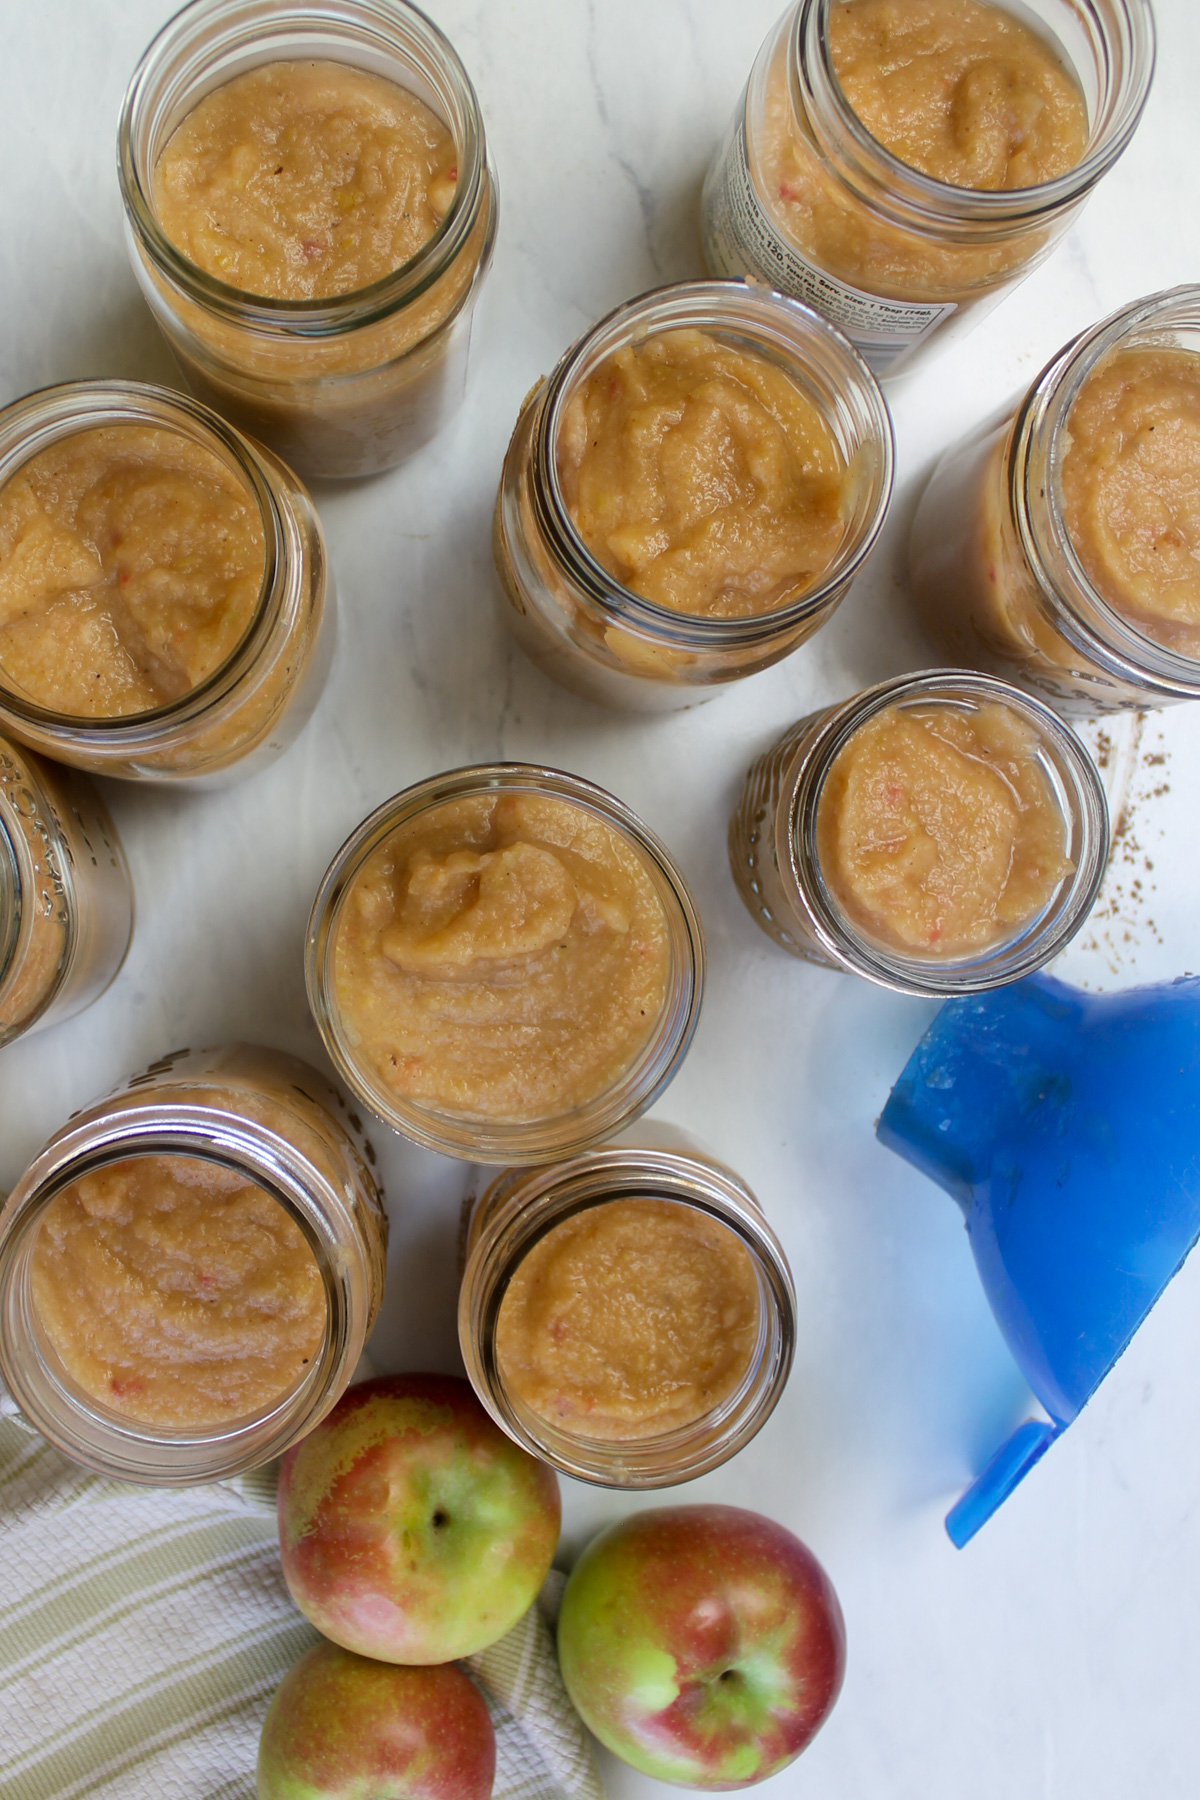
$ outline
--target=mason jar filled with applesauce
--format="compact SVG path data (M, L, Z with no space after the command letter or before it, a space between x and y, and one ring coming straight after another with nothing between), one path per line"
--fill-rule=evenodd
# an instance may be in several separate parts
M1146 101L1154 65L1154 26L1149 0L1034 0L1030 6L972 0L799 0L765 41L705 184L701 221L706 260L712 273L758 279L806 301L841 328L879 376L901 373L931 340L953 326L971 324L1050 253L1095 186L1127 147Z
M668 851L627 806L597 786L561 771L522 763L462 768L418 783L382 805L353 832L331 862L313 903L306 950L306 984L315 1020L338 1074L362 1104L413 1141L451 1156L500 1165L554 1162L621 1129L658 1099L683 1062L699 1019L705 962L702 927L687 882Z
M565 1474L603 1486L640 1490L690 1480L726 1462L762 1428L782 1393L792 1364L796 1332L795 1294L786 1256L751 1190L738 1176L670 1127L640 1125L613 1142L548 1168L506 1170L484 1188L470 1211L459 1303L459 1339L469 1379L494 1420L518 1443Z
M132 267L154 316L194 391L250 434L267 442L308 477L356 477L391 467L428 441L456 410L464 394L472 312L491 257L499 215L477 96L455 50L432 22L404 0L340 0L336 7L279 6L274 0L193 0L153 40L132 77L119 122L118 165Z
M1133 302L1070 342L1049 363L1012 414L982 427L942 458L920 501L912 531L910 559L913 592L924 620L950 655L1048 693L1062 711L1095 715L1200 698L1200 286L1190 284Z
M669 710L695 704L790 654L832 615L876 541L892 494L893 436L890 415L877 383L845 338L803 304L740 282L685 283L652 291L619 307L583 336L526 400L506 455L494 517L493 544L505 619L535 665L561 684L605 705L638 710Z
M729 857L736 887L755 921L782 949L822 966L855 973L894 991L940 998L979 992L1033 973L1064 948L1085 921L1103 878L1110 842L1106 799L1099 775L1080 740L1049 707L993 677L946 669L892 679L798 722L751 767L729 829Z
M0 729L55 760L94 773L129 779L218 787L243 778L272 761L293 742L315 707L328 673L336 624L334 588L319 520L305 488L286 466L198 402L172 391L138 383L86 381L38 391L0 410L0 574L21 597L0 619Z
M64 1454L111 1477L163 1486L224 1479L271 1460L314 1427L346 1388L381 1303L388 1226L370 1149L345 1101L321 1075L295 1058L259 1046L233 1045L165 1056L115 1092L73 1116L37 1156L0 1211L0 1377L28 1421Z
M131 939L134 915L133 891L122 845L109 813L90 782L74 772L48 763L15 743L0 736L0 1045L73 1016L98 998L117 976Z

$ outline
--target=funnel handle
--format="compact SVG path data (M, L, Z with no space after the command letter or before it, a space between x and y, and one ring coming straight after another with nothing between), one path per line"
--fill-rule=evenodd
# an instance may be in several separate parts
M955 1546L961 1549L989 1519L1065 1428L1050 1421L1029 1420L1022 1424L999 1449L983 1471L946 1516L945 1528Z

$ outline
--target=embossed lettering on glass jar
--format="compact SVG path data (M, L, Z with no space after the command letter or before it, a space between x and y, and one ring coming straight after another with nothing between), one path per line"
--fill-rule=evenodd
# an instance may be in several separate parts
M869 554L886 515L892 485L893 437L889 411L874 379L844 338L805 306L739 282L705 282L662 288L624 304L584 335L526 400L507 452L495 511L493 545L507 622L532 660L550 677L602 704L637 710L668 710L697 704L728 683L767 667L798 647L830 617ZM778 370L809 404L842 464L839 535L827 565L766 609L729 615L692 613L656 602L626 587L589 550L571 516L559 468L565 414L606 360L629 349L637 353L672 332L702 333L717 345Z
M1100 590L1072 539L1063 492L1063 463L1073 450L1072 412L1093 382L1142 357L1126 384L1143 415L1127 430L1123 453L1145 456L1153 442L1156 465L1127 470L1141 497L1138 517L1127 512L1122 527L1127 539L1144 538L1149 564L1167 549L1175 562L1188 562L1200 525L1200 412L1200 286L1190 285L1157 294L1124 307L1068 344L1049 363L1013 414L979 429L942 458L920 501L911 539L911 579L918 606L933 631L955 657L1048 693L1064 712L1092 715L1200 698L1200 633L1169 609L1155 620L1153 608L1120 608ZM1145 377L1177 357L1179 368L1191 368L1192 419L1180 419L1170 406L1155 438L1155 401ZM1190 578L1193 617L1200 618L1200 572ZM1105 506L1102 519L1093 506L1092 519L1106 534L1115 522Z
M1075 165L1034 187L974 188L935 178L902 161L869 132L850 104L835 69L829 21L842 0L799 0L765 42L704 186L702 226L706 260L712 273L761 279L808 302L844 330L879 376L904 370L935 334L972 322L1048 255L1100 180L1126 148L1146 102L1154 64L1154 24L1148 0L1037 0L1033 6L1007 9L1037 33L1078 83L1089 116L1086 147Z
M682 1063L698 1021L704 976L704 935L686 881L665 848L621 801L574 775L530 765L500 764L460 769L419 783L378 808L339 849L318 891L309 923L305 979L314 1016L338 1073L364 1105L415 1141L450 1155L486 1163L547 1163L611 1135L657 1100Z
M119 973L133 930L133 893L122 845L107 809L86 777L48 763L13 742L0 737L0 1045L73 1016L99 997Z
M728 833L734 883L753 918L783 949L812 962L861 975L895 991L940 997L978 992L1032 974L1062 949L1083 924L1099 889L1109 853L1109 822L1103 784L1082 743L1052 710L1020 690L989 676L947 669L894 679L800 721L751 767ZM851 822L861 823L873 806L885 815L857 848L863 861L859 872L835 845L839 809L849 807ZM913 731L932 736L931 760L925 768L906 768ZM849 753L867 755L856 779Z
M38 455L89 433L129 428L172 435L214 461L246 501L262 535L257 592L246 624L230 653L186 691L143 710L96 715L51 709L23 690L14 671L0 667L0 728L59 762L111 777L219 787L243 778L272 761L293 742L315 707L328 673L335 630L335 594L319 520L304 486L271 452L245 438L201 404L181 394L137 383L78 382L33 393L0 411L0 495ZM55 640L59 657L72 655L72 636L61 628ZM62 576L55 598L70 599L71 583ZM167 520L163 530L168 541L175 527ZM186 585L186 572L171 570Z
M476 95L456 53L437 27L404 0L343 0L317 8L276 5L273 0L194 0L153 40L130 83L119 124L118 161L131 261L143 292L187 379L199 394L253 436L264 440L307 476L356 477L391 467L431 438L460 405L465 385L472 310L491 258L497 223L496 183L488 167L483 125ZM179 124L212 89L262 65L289 62L343 63L383 78L417 97L448 128L457 152L454 199L431 237L399 267L358 289L324 298L281 299L247 293L197 266L169 240L155 212L153 178L164 148Z
M754 1195L736 1175L694 1147L662 1149L640 1128L605 1146L543 1171L507 1170L482 1191L471 1214L459 1304L459 1337L468 1375L490 1414L519 1444L568 1475L606 1487L655 1488L694 1478L730 1459L768 1419L788 1379L796 1338L795 1296L787 1260ZM653 1295L625 1294L618 1318L610 1315L608 1330L643 1334L630 1356L627 1345L585 1345L589 1365L605 1371L609 1385L637 1414L637 1380L653 1370L661 1403L667 1387L688 1388L676 1418L656 1430L652 1417L637 1420L624 1432L615 1418L589 1434L585 1416L566 1405L557 1419L531 1404L505 1362L503 1312L523 1268L546 1251L554 1232L589 1233L584 1253L602 1254L607 1222L631 1208L654 1213L653 1228L670 1231L669 1251L658 1270L672 1291L656 1309ZM706 1341L724 1296L721 1259L736 1259L752 1299L735 1367L710 1369L717 1348L729 1350L735 1327L723 1325ZM580 1321L578 1280L559 1337L596 1326L600 1309ZM689 1282L679 1264L690 1231L696 1233L698 1266ZM664 1306L670 1306L672 1336L665 1353L645 1336L663 1327ZM640 1233L624 1228L617 1249L627 1252ZM679 1333L699 1333L691 1362ZM589 1397L603 1404L598 1381L589 1378Z
M370 1148L342 1098L322 1076L295 1058L257 1046L235 1045L207 1051L173 1053L72 1118L38 1155L0 1212L0 1376L29 1421L65 1454L112 1477L176 1486L228 1477L271 1460L315 1426L346 1388L378 1311L384 1284L387 1224ZM282 1209L285 1230L312 1255L322 1323L303 1375L252 1413L203 1427L152 1423L97 1398L68 1373L37 1304L39 1237L54 1217L54 1204L86 1182L110 1177L142 1159L180 1159L212 1169L214 1181L248 1185ZM129 1348L158 1367L152 1332ZM139 1286L139 1329L146 1330L145 1295ZM120 1334L120 1310L102 1321ZM224 1298L222 1281L210 1277L205 1285Z

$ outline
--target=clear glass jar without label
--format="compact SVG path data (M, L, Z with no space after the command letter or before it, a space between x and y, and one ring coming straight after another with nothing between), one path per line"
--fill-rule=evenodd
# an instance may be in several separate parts
M602 704L633 710L670 710L693 705L790 654L832 616L877 539L891 498L893 437L890 415L877 383L844 338L805 306L739 282L686 283L650 292L618 308L584 335L526 400L507 452L495 509L493 543L506 621L533 662L553 680ZM702 616L654 602L624 586L592 555L572 520L560 480L559 449L567 408L607 359L669 332L696 332L781 372L813 407L845 467L841 509L843 528L830 562L800 592L763 611L735 616Z
M344 843L326 872L313 905L305 952L309 1003L337 1073L364 1105L410 1139L442 1153L486 1164L548 1163L610 1136L653 1104L683 1063L700 1015L705 959L702 927L688 885L670 853L628 808L601 788L561 771L517 763L459 769L418 783L378 808Z
M81 775L49 763L0 736L0 1045L74 1016L98 998L114 980L124 960L133 929L133 893L123 849L109 813L90 782Z
M1200 396L1200 287L1191 284L1154 295L1123 308L1065 346L1041 373L1014 412L984 426L943 456L920 501L911 536L910 565L913 593L926 624L951 656L1047 693L1063 712L1096 715L1200 698L1200 634L1173 610L1154 618L1154 580L1136 585L1151 588L1149 608L1117 609L1091 578L1067 527L1062 480L1064 458L1072 445L1071 411L1094 376L1120 367L1119 360L1144 350L1153 360L1177 352L1198 371L1189 385ZM1151 552L1200 528L1200 506L1184 448L1176 470L1126 467L1143 492L1147 543ZM1124 421L1125 457L1138 455L1155 429L1154 400L1136 366L1127 385L1142 388L1143 419ZM1160 456L1182 443L1188 429L1169 404ZM1131 536L1128 502L1121 501L1120 535ZM1190 612L1196 616L1200 581L1192 575ZM1110 534L1107 511L1100 530Z
M393 466L431 439L459 407L465 388L472 313L491 259L498 219L497 185L488 165L483 123L475 91L453 47L425 15L402 0L340 0L336 7L279 6L274 0L193 0L152 41L132 79L120 117L118 165L131 261L143 293L191 387L242 429L266 442L307 477L358 478ZM264 63L325 60L367 70L416 95L449 129L457 155L454 201L429 240L400 268L355 291L322 299L285 300L245 293L193 264L167 237L154 211L154 172L165 145L181 121L214 87Z
M830 14L843 0L799 0L765 42L704 187L702 225L706 261L713 274L760 279L807 302L840 327L879 376L899 374L934 336L972 322L1048 255L1096 185L1127 147L1145 105L1154 65L1154 25L1148 0L1037 0L1019 11L1077 80L1087 109L1087 144L1076 166L1039 186L996 190L961 187L922 173L885 149L854 112L837 77L830 39Z
M787 1260L754 1195L734 1173L694 1147L661 1149L641 1126L619 1141L544 1170L507 1170L482 1191L471 1214L459 1304L459 1337L467 1373L484 1405L499 1425L530 1452L574 1478L613 1488L651 1489L692 1479L728 1461L762 1428L783 1391L791 1367L796 1335L795 1295ZM676 1368L678 1345L673 1341L668 1372L650 1393L620 1382L621 1418L597 1429L606 1399L590 1381L587 1414L556 1389L557 1406L547 1410L531 1405L506 1362L502 1310L526 1259L568 1222L589 1235L586 1254L603 1255L606 1223L628 1206L656 1211L650 1230L666 1228L681 1242L690 1228L702 1234L705 1300L722 1273L712 1257L734 1257L754 1299L744 1350L726 1382L705 1396L710 1344L697 1341L685 1376ZM566 1333L575 1345L580 1327L605 1329L602 1306L580 1322L580 1289L572 1283L570 1310L555 1341L556 1362ZM694 1279L684 1292L673 1283L669 1300L674 1336L698 1325L682 1308L702 1300ZM647 1331L663 1316L650 1295L643 1312L635 1292L621 1312L625 1327ZM647 1339L635 1358L639 1379L656 1366L655 1344ZM628 1362L617 1345L607 1361L610 1372ZM679 1418L657 1410L664 1406L664 1380ZM721 1347L728 1350L734 1327L729 1325ZM688 1388L686 1407L678 1405L681 1385ZM640 1269L652 1282L662 1269L653 1270Z
M22 684L19 648L0 632L0 729L55 760L93 773L126 779L220 787L244 778L274 760L293 742L317 704L332 660L337 605L320 522L305 487L269 450L248 440L206 407L182 394L144 384L88 381L66 384L31 394L0 411L0 495L35 457L88 432L130 427L180 438L231 475L261 533L261 576L245 628L230 655L195 685L147 709L110 715L53 710ZM75 643L61 625L49 640L57 655L68 660L96 655L91 643ZM169 600L149 594L153 628L170 638ZM31 665L40 682L53 672L46 643L34 639ZM177 622L191 624L187 601L177 605ZM168 496L175 519L179 496ZM136 501L129 525L137 529Z
M298 1059L258 1046L234 1045L207 1051L173 1053L72 1118L36 1157L0 1212L0 1376L28 1421L64 1454L111 1477L160 1485L184 1485L230 1477L273 1459L315 1426L346 1388L378 1311L384 1284L387 1224L369 1145L343 1099L324 1078ZM81 1184L146 1158L184 1159L227 1183L232 1177L255 1185L293 1222L315 1260L322 1318L315 1347L300 1376L251 1414L205 1427L148 1421L100 1398L67 1370L38 1303L38 1245L58 1200ZM135 1278L124 1299L114 1284L104 1320L119 1327L125 1306L131 1319L131 1353L157 1362L145 1282ZM209 1244L201 1231L193 1253L215 1263L218 1274L201 1279L217 1301L228 1298L227 1241ZM183 1272L164 1286L164 1304L183 1290L192 1243L175 1241L165 1249L166 1265ZM240 1354L236 1332L222 1320L207 1331L226 1332L222 1353L234 1363ZM183 1361L183 1348L176 1335L169 1364ZM248 1312L269 1301L257 1288ZM78 1280L78 1270L63 1266L63 1280ZM113 1259L111 1281L120 1276L119 1259Z
M983 991L1033 973L1064 948L1085 921L1103 878L1111 838L1103 784L1081 741L1049 707L994 677L947 669L892 679L800 721L751 766L729 829L729 858L735 885L755 922L784 950L820 966L855 973L898 992L942 998ZM981 941L960 947L891 936L837 891L829 858L839 820L821 805L827 791L831 808L850 804L830 779L847 745L882 718L935 719L942 711L985 734L976 751L933 767L931 780L944 802L964 800L952 819L963 882L989 867L1002 900L1016 859L1014 845L993 836L1010 828L1013 813L1025 813L1030 793L1042 805L1042 840L1035 847L1046 875L1030 883L1029 905L1002 919L987 894ZM898 869L867 872L882 914L908 899L907 875L921 875L921 847L904 839ZM890 749L890 762L861 775L854 805L904 800L907 775ZM1005 736L1021 750L1036 783L1021 801L1003 767ZM985 738L989 721L999 718L1004 728L999 749ZM974 796L958 792L979 769L984 784ZM913 803L896 829L908 833L921 808Z

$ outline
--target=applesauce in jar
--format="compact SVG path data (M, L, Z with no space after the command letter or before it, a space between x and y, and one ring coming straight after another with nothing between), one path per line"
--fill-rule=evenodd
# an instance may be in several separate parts
M190 385L215 409L309 476L353 478L393 466L430 439L460 403L465 390L471 315L494 245L499 211L477 96L453 48L434 24L405 0L342 0L336 11L277 6L273 0L192 0L151 42L128 88L118 135L118 165L135 277Z
M73 1182L48 1203L38 1229L31 1270L31 1295L40 1328L71 1379L91 1399L131 1420L162 1430L202 1431L264 1412L298 1385L321 1349L328 1321L323 1278L303 1232L276 1199L240 1172L194 1156L145 1155L107 1164Z
M1060 711L1099 714L1200 697L1200 288L1192 283L1144 297L1120 309L1061 347L1008 415L987 422L941 457L918 504L909 547L912 588L922 618L950 655L1051 693Z
M833 899L863 932L906 953L953 957L979 951L1022 928L1044 910L1072 866L1065 852L1065 825L1061 809L1038 759L1039 740L1028 724L1000 702L988 702L968 712L947 708L886 708L864 723L838 754L823 785L817 811L816 838L821 871Z
M560 1430L591 1439L619 1442L661 1436L719 1411L744 1383L758 1344L759 1285L750 1255L729 1228L693 1208L662 1199L628 1197L592 1207L554 1226L527 1251L509 1280L496 1325L495 1348L499 1377L512 1399Z
M936 179L960 187L986 190L1032 188L1062 175L1078 163L1087 146L1087 107L1078 82L1052 46L1013 12L983 0L839 0L830 10L829 36L836 75L855 113L873 136L899 160Z
M323 299L364 288L402 266L431 238L454 201L458 157L448 128L416 95L379 75L341 61L275 61L252 68L206 94L173 132L154 169L153 202L166 237L197 267L246 293L288 300Z
M734 1172L675 1128L658 1123L634 1126L615 1140L538 1170L515 1167L500 1172L473 1201L464 1222L464 1266L459 1298L459 1341L469 1379L491 1415L516 1441L566 1474L616 1488L659 1487L694 1478L726 1461L761 1428L783 1390L795 1351L795 1291L785 1255L754 1194Z
M829 13L829 39L836 76L853 113L884 148L913 169L954 187L992 191L1031 188L1064 174L1079 161L1087 146L1088 112L1078 83L1049 45L1011 12L980 0L836 0ZM760 149L765 195L781 231L824 268L861 290L950 300L980 282L992 282L1031 254L1026 238L980 247L922 242L874 217L828 181L792 117L786 49L782 46L769 72Z
M936 333L966 325L1042 261L1127 146L1145 105L1154 66L1154 23L1148 0L1042 0L1035 12L1004 0L798 0L763 44L743 97L706 179L701 205L705 261L713 274L763 281L812 305L843 330L879 377L909 366Z
M348 1043L388 1093L460 1115L525 1122L582 1107L621 1079L660 1022L668 984L667 931L662 904L638 854L617 832L582 808L547 794L491 792L445 803L400 826L381 843L354 877L336 934L333 980Z
M161 427L123 422L66 435L29 459L0 487L0 682L48 711L77 718L117 718L152 710L186 696L231 657L253 622L265 576L265 540L259 502L229 466L194 438Z
M625 588L674 612L729 620L770 611L805 593L834 562L846 533L847 466L831 428L814 403L779 365L696 329L678 329L625 345L600 364L574 391L563 410L557 448L558 477L571 521L591 554Z

